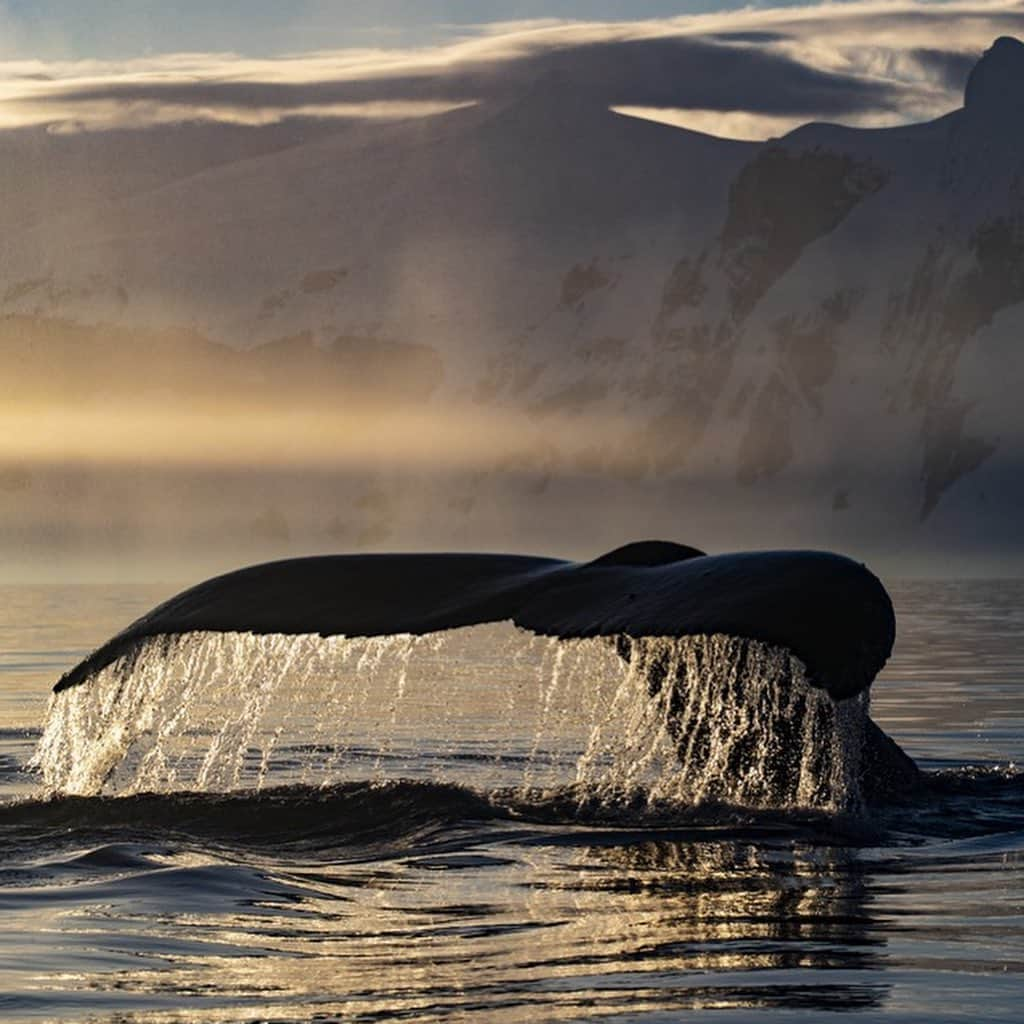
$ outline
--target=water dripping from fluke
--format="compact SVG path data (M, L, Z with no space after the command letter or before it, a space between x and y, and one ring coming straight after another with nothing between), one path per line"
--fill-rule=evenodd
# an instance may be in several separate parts
M150 612L64 677L53 695L34 762L48 793L81 796L184 792L209 793L408 780L461 786L479 793L575 794L581 804L715 805L848 812L917 783L916 767L868 717L868 686L892 647L892 611L883 587L866 569L838 556L806 551L716 557L658 543L630 546L589 564L508 556L342 556L273 563L203 583Z
M726 803L752 807L855 809L863 802L863 756L868 724L866 695L838 703L806 683L801 663L780 648L724 636L623 640L616 647L601 639L561 640L531 636L511 627L487 626L436 634L359 639L200 633L146 643L134 655L105 668L93 683L54 695L35 759L48 792L77 795L194 792L215 793L289 785L328 787L347 781L409 778L536 794L540 802L561 787L572 786L580 800L605 804L666 803Z

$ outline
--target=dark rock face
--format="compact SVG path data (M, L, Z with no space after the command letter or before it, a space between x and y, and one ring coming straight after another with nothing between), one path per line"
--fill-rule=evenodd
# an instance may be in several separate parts
M965 107L970 111L990 109L1018 110L1024 106L1024 44L1015 38L1003 36L997 39L972 70L968 78L965 90Z
M882 189L888 180L887 172L872 161L815 146L786 142L767 145L739 171L729 190L727 210L717 240L695 256L678 259L664 283L653 333L661 353L674 356L677 370L671 374L678 400L673 411L652 422L645 446L665 453L665 469L680 465L701 441L729 380L736 355L749 333L765 329L757 323L757 308L765 296L799 261L807 247L835 231L858 205ZM797 456L792 437L794 400L801 397L822 414L821 390L835 372L837 361L835 334L864 296L840 288L809 316L793 314L770 327L779 353L778 370L751 388L731 414L750 417L737 449L736 478L741 484L752 485L781 473ZM720 320L700 320L704 301L714 304L718 293L724 298ZM665 384L666 372L656 373L652 394Z
M577 264L566 274L562 282L560 296L561 303L565 306L575 307L590 293L606 287L611 283L611 279L597 267L595 262L588 265Z
M779 472L792 460L794 452L791 436L792 397L781 377L775 377L762 388L753 405L747 429L742 439L738 454L737 479L744 484L754 484Z
M955 395L959 355L978 331L990 325L996 314L1024 301L1024 216L1018 213L983 221L967 240L966 252L972 262L963 268L963 250L938 242L932 244L904 288L891 294L882 328L883 339L894 349L902 346L914 356L912 385L908 392L910 404L922 414L922 520L933 512L944 493L960 479L977 468L996 451L996 440L971 435L964 425L969 406Z
M832 232L859 202L883 187L887 176L880 168L846 155L822 151L794 151L778 146L767 148L741 171L730 191L728 216L721 235L723 263L728 260L727 272L732 282L731 295L735 319L744 319L770 287L796 262L803 249L816 239Z
M772 326L777 373L756 391L752 388L737 413L744 412L748 423L738 446L736 476L741 485L754 485L783 471L797 457L794 435L795 409L811 409L820 418L826 414L823 390L835 375L840 359L839 332L862 300L862 292L840 288L820 303L818 308L799 317L791 314L778 319Z
M697 309L707 294L708 289L702 278L702 274L707 256L705 251L698 260L692 261L686 256L679 260L668 277L663 289L661 306L658 319L663 321L683 307Z

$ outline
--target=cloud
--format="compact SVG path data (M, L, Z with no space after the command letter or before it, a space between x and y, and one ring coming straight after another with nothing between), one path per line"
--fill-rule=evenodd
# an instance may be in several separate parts
M960 105L964 78L975 60L997 35L1024 32L1024 8L1006 0L954 0L940 5L913 0L856 0L850 3L734 11L625 22L537 21L494 24L469 29L457 42L415 49L352 49L255 59L228 53L173 54L125 61L0 61L0 125L48 125L53 130L120 127L193 121L263 124L295 117L423 116L473 102L503 102L527 92L605 106L704 131L747 138L778 134L807 120L832 120L861 125L887 125L932 118Z
M270 105L250 106L227 103L170 103L159 101L134 101L130 103L101 99L76 105L74 120L64 116L56 117L47 128L53 134L73 134L88 131L143 129L160 125L205 122L254 127L276 124L291 118L320 119L336 118L341 119L396 120L427 117L473 105L469 103L405 100L385 100L355 103L327 103L278 107Z
M611 108L615 113L730 139L748 141L759 141L783 136L797 126L799 119L789 115L769 115L738 111L730 111L620 105Z

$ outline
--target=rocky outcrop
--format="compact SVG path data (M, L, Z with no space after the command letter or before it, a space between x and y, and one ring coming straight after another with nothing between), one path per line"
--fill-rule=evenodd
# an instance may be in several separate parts
M720 237L722 267L730 282L731 315L738 321L746 317L769 288L792 267L807 245L834 230L857 204L883 187L888 175L870 161L819 149L803 150L771 145L742 169L730 190L728 215Z
M966 84L964 101L966 109L972 113L984 110L1013 112L1024 108L1024 43L1014 38L1005 36L997 39L971 71Z

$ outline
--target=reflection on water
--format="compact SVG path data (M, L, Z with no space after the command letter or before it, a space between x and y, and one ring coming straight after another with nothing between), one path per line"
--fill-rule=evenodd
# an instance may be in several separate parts
M408 756L400 719L383 703L384 725L398 729L387 756L345 748L377 783L267 791L257 797L198 795L10 803L36 783L22 771L42 717L46 685L89 646L153 601L153 591L8 591L0 610L0 681L5 719L0 722L0 925L0 1013L5 1019L209 1022L339 1020L676 1021L709 1009L731 1010L722 1019L815 1020L827 1012L858 1012L867 1020L1019 1022L1024 976L1024 774L1006 768L1024 749L1018 686L1024 658L1015 646L1024 606L1024 584L912 584L893 587L902 634L895 658L873 692L873 714L908 748L945 769L929 799L862 820L720 808L589 807L571 787L560 794L541 784L577 761L562 757L553 743L563 710L558 691L493 694L466 707L467 733L483 747L525 706L548 710L516 742L524 759L538 753L535 794L498 792L510 765L449 752L426 764ZM289 780L304 756L333 757L343 749L280 743L268 784ZM477 790L451 784L446 772L469 785L480 764L493 775ZM431 712L437 731L460 713L439 703ZM21 631L11 609L41 620ZM604 723L614 708L615 688L596 719Z
M966 581L901 581L889 586L897 613L897 639L894 655L872 688L872 715L914 757L930 765L1022 762L1024 758L1024 701L1020 700L1024 679L1024 580L974 580Z
M110 636L170 594L176 588L163 586L117 586L95 585L53 586L41 585L0 585L0 728L37 728L42 722L50 687L62 673Z
M16 951L6 942L1 982L13 1014L44 1004L52 1015L84 1013L91 1008L146 1011L146 1019L160 1019L160 1005L174 1006L173 1020L250 1020L255 1009L273 1019L303 1019L317 1013L364 1019L479 1019L501 1021L592 1019L628 1013L640 1019L701 1008L897 1011L890 998L916 976L915 1001L904 1009L942 1020L952 978L965 998L987 1002L993 1019L1017 1020L1006 986L1020 985L1019 873L980 851L915 863L891 854L880 864L847 848L784 843L656 838L622 843L611 832L595 837L505 826L499 833L476 832L471 842L444 841L404 857L353 863L299 863L116 843L7 869L0 895L6 936L19 935ZM60 964L56 973L40 973L40 964Z
M618 846L562 844L531 829L466 849L436 850L380 864L273 865L264 861L226 861L118 845L34 866L25 880L8 875L0 900L8 930L28 929L28 914L50 934L50 956L64 967L47 985L50 1005L71 1006L104 991L121 1009L159 999L187 1000L194 1019L205 1019L207 1000L219 1006L217 1018L230 1018L230 1002L254 999L292 1017L329 1008L359 1017L410 1015L429 1020L477 1012L486 1020L525 1020L541 1009L546 1020L717 1007L793 1007L828 1009L880 1006L889 984L870 974L886 941L862 870L843 850L655 840ZM31 989L31 979L8 969L4 989ZM40 883L47 874L61 876L62 885L40 900Z
M877 965L873 947L885 945L867 911L867 888L862 867L843 849L764 846L736 843L653 840L633 845L588 848L577 863L581 871L576 881L556 883L574 892L579 905L596 915L610 898L632 917L632 927L602 936L603 942L620 946L619 957L650 969L689 972L815 969L836 971L859 970ZM819 1004L829 1007L838 993L830 985ZM862 985L850 985L850 995L863 1002Z

